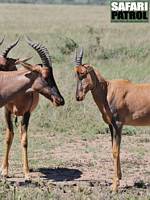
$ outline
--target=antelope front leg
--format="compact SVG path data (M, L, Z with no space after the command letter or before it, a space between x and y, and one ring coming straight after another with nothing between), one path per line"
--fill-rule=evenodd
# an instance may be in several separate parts
M117 191L118 189L119 184L120 186L120 181L118 180L120 180L122 175L121 174L120 158L120 151L121 135L121 128L119 129L120 128L115 129L117 128L114 129L113 127L112 131L110 128L111 132L112 140L112 150L114 162L114 173L113 182L112 189L113 191Z
M118 189L119 184L120 186L119 178L120 180L120 146L115 140L113 143L113 147L112 151L113 151L114 167L114 175L112 189L113 191L117 191Z
M21 126L21 141L22 153L23 169L25 177L25 180L30 180L29 170L28 159L28 155L27 151L28 143L27 132L29 121L30 116L30 112L26 112L28 113L25 113L22 119Z
M11 114L7 109L6 107L5 110L5 118L7 127L6 130L6 135L5 142L6 148L4 158L2 162L1 171L2 176L7 177L8 177L8 170L9 164L8 160L9 158L9 154L12 143L14 137L13 126L11 118Z

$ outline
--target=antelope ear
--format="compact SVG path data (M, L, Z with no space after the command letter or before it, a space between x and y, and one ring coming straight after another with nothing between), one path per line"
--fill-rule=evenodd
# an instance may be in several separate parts
M87 70L87 74L88 73L94 70L92 66L88 66Z
M78 73L76 72L78 72L78 67L74 67L74 72Z
M26 62L32 58L33 57L27 57L29 58L19 59L20 58L16 59L15 64L15 65L22 64L22 62Z
M24 62L20 62L20 63L22 66L30 71L41 73L41 66L37 65L32 65L28 63Z

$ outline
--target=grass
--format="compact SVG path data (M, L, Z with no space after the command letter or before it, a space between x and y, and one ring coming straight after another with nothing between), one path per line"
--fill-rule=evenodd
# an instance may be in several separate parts
M104 77L108 79L115 79L120 78L129 79L135 82L149 82L150 78L150 69L149 65L150 61L150 28L149 24L120 24L110 23L110 18L109 7L103 6L92 6L30 5L18 5L0 4L0 36L5 35L5 43L0 47L1 51L10 43L15 40L18 36L22 36L21 42L9 55L13 57L24 57L33 55L32 63L39 63L40 60L38 56L26 43L24 39L24 35L29 35L33 40L41 42L49 49L53 62L54 74L61 92L65 98L66 104L60 108L55 108L43 97L41 97L40 103L31 117L29 132L29 162L33 169L36 169L44 166L48 168L51 163L51 167L62 166L66 166L68 162L63 159L54 158L52 151L69 143L75 145L76 141L72 140L77 137L84 142L91 142L97 140L100 134L108 132L107 127L102 120L99 112L92 99L89 93L84 102L80 103L76 102L75 97L75 93L76 81L74 77L73 66L74 47L83 46L85 50L84 62L88 62L98 68ZM141 199L136 190L135 198L130 190L117 196L113 196L106 191L98 186L94 189L83 187L61 187L44 186L34 187L34 184L28 187L23 187L11 186L7 183L0 186L1 189L0 196L5 199L5 194L10 200L14 194L16 199L49 199L68 199L64 190L70 191L70 199L97 199L97 195L102 199L112 198L117 199ZM19 141L19 134L16 132L14 144L12 148L10 165L11 167L11 174L14 169L21 171L21 159ZM133 136L136 134L142 135L149 134L149 128L142 128L126 127L122 133ZM2 146L4 138L4 128L3 111L1 111L0 117L1 121L0 128L1 132L0 139L1 144L0 155L2 156L4 149ZM95 154L96 148L87 145L82 151L86 153L94 153L95 158L99 158ZM144 154L143 149L138 151L140 159ZM149 199L149 194L143 194L143 199ZM144 141L148 143L146 138ZM102 146L98 146L99 150Z

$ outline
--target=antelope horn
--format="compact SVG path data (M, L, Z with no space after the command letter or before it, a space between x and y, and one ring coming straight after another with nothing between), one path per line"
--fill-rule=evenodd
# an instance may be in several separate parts
M6 58L10 50L15 47L18 43L20 39L20 36L15 42L10 45L3 51L2 55L5 59Z
M75 49L75 53L74 62L76 66L77 64L77 49Z
M83 47L82 49L81 47L79 56L77 56L77 50L76 52L75 59L75 63L77 66L82 65L83 53Z
M5 38L5 35L1 41L0 40L0 44L1 46Z
M35 50L36 50L36 51L40 57L42 61L42 64L47 67L52 67L52 64L50 56L47 48L44 46L38 43L34 43L27 35L26 39L27 43Z

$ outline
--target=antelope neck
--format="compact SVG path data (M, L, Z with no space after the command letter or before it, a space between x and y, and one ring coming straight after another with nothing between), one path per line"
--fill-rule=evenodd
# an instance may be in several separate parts
M89 72L89 73L91 77L93 83L93 87L91 89L92 96L93 94L95 96L96 95L100 96L98 95L103 95L103 94L105 91L104 85L107 85L107 81L102 77L99 77L99 80L98 77L95 72L94 69Z
M93 83L93 87L90 89L93 94L94 92L97 88L99 82L94 71L94 69L88 72L90 75Z
M100 77L98 78L94 70L90 72L91 78L93 82L94 80L94 86L91 91L93 98L101 113L103 118L106 123L110 124L112 120L112 116L107 100L107 92L108 82L102 77Z

